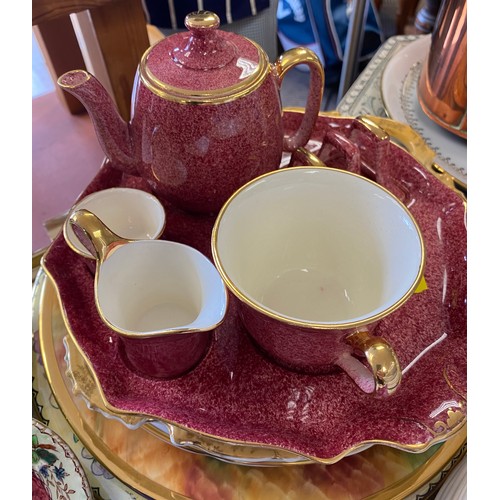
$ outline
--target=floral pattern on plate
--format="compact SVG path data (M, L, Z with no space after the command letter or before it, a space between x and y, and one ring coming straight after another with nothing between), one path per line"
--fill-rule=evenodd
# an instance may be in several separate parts
M62 438L48 427L35 419L32 419L32 485L33 497L42 500L51 500L92 499L91 489L83 469L75 455Z

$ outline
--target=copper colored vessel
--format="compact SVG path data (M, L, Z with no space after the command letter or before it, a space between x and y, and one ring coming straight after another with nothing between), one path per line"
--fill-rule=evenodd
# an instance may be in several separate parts
M418 86L418 96L421 107L428 117L441 126L463 138L467 138L467 0L444 0L441 5L432 34L430 51L424 60Z

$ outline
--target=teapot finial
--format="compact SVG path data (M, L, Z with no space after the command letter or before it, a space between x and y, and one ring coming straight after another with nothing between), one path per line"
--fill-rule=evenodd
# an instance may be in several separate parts
M189 32L189 36L184 46L172 50L172 56L175 62L189 69L202 70L208 70L220 68L225 66L234 59L236 52L235 46L230 42L219 36L217 28L220 26L220 19L216 13L203 10L192 12L185 17L185 25Z
M220 19L218 15L210 11L202 10L200 11L196 11L186 15L184 23L186 28L192 31L199 30L201 31L217 29L220 25Z

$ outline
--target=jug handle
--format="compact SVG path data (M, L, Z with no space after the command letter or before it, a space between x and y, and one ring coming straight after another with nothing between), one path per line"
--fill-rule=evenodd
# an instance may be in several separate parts
M324 167L328 167L320 158L310 151L304 147L299 147L292 153L288 166L301 166Z
M104 261L111 250L124 243L129 242L117 235L112 231L93 213L85 209L80 209L70 215L69 221L72 226L75 233L86 247L92 252L100 264ZM86 238L90 242L94 252L88 246L85 241L82 241L82 237Z
M297 131L291 137L284 137L283 149L287 152L293 152L299 147L305 146L311 137L321 105L325 80L324 69L318 56L310 49L303 47L297 47L285 51L278 59L274 66L276 70L280 86L287 71L300 64L305 64L309 67L310 71L309 91L304 115L301 123Z

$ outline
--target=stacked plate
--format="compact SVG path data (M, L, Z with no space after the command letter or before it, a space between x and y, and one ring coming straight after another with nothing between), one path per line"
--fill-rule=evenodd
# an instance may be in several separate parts
M407 123L423 137L429 147L437 153L437 160L439 164L464 184L467 184L467 140L450 132L429 118L422 109L418 96L418 84L422 67L431 45L431 35L426 35L406 45L391 57L384 69L381 80L381 89L382 99L388 116L397 121Z
M306 376L280 368L260 353L239 323L235 303L230 302L228 313L206 358L192 372L173 380L150 379L137 374L126 363L114 333L101 322L93 298L93 277L83 258L73 253L60 235L43 258L43 269L49 278L42 293L40 334L44 361L55 394L69 420L83 411L76 401L80 396L88 409L88 418L98 435L91 435L88 425L77 425L81 440L88 440L90 450L127 483L156 498L165 496L166 474L169 464L166 448L193 451L200 472L219 486L224 482L228 489L257 488L259 483L281 487L286 477L290 484L313 486L327 498L333 495L332 485L342 485L346 494L354 485L345 470L361 470L357 496L386 495L393 484L400 485L389 496L407 495L431 480L464 445L466 418L466 249L465 200L462 194L449 188L405 150L391 142L380 182L406 204L419 224L428 251L424 286L407 304L379 324L379 333L392 343L399 357L403 372L402 384L394 396L382 401L352 390L348 398L337 398L337 389L350 382L342 372L320 376ZM164 238L187 243L209 256L212 218L193 218L166 205L169 221ZM108 162L81 196L113 186L146 188L140 179L121 176ZM328 130L348 131L354 119L325 114L319 118L308 148L317 152ZM120 434L132 440L142 435L141 454L135 455L108 432L120 425ZM301 111L285 112L286 127L292 131L301 119ZM218 478L205 455L229 463ZM369 148L364 151L364 164L376 165ZM170 485L172 490L188 495L185 483ZM384 141L384 132L370 122L377 140ZM64 353L63 368L55 353L62 346ZM259 471L259 481L249 481ZM418 478L410 474L420 468Z
M84 470L74 452L58 434L38 420L32 418L32 488L33 498L40 500L47 500L65 498L92 499L91 489Z

